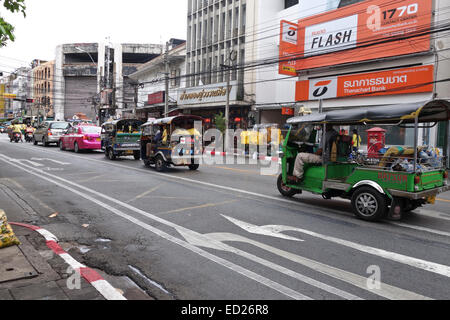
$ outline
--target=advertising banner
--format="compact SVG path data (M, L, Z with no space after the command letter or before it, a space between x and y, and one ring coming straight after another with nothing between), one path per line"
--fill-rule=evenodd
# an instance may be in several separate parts
M322 67L403 55L421 52L430 50L430 32L432 17L432 0L372 0L358 3L303 19L298 22L298 31L297 52L293 52L286 42L280 42L280 61L288 52L296 57L295 63L291 61L290 65L298 71ZM281 29L282 37L285 29L283 20ZM280 74L282 66L280 62Z
M281 22L280 47L280 59L282 60L279 64L279 74L283 74L293 76L297 76L296 65L296 60L288 60L289 58L293 58L297 57L298 53L298 25L294 23L282 20Z
M431 64L426 66L422 66L367 73L356 74L334 77L323 78L311 80L299 81L296 86L296 101L304 101L339 98L365 96L393 95L397 94L433 92L434 68Z

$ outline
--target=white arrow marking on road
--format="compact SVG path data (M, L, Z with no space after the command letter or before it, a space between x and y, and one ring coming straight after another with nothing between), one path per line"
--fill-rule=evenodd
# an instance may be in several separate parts
M45 158L31 158L31 160L36 161L49 161L62 165L69 165L72 163L68 163L59 161L53 159Z
M252 240L236 235L227 233L205 234L201 234L178 226L176 229L190 244L200 247L204 247L233 253L237 255L258 263L262 265L284 274L310 285L335 295L348 300L362 300L360 297L313 279L259 257L225 244L221 241L236 241L253 244Z
M224 217L232 222L236 225L252 234L257 234L274 237L284 239L296 241L304 241L304 240L286 235L282 234L283 228L281 228L277 225L257 226L244 222L237 220L233 218L222 215Z
M214 234L209 234L208 237L221 241L241 242L250 244L277 255L307 267L311 269L348 283L365 290L369 291L374 294L391 300L433 300L430 298L407 290L381 283L379 289L370 289L367 285L367 278L359 275L312 260L262 243L237 235L229 233L216 233Z
M288 226L274 226L281 231L295 231L335 243L369 254L377 256L414 267L438 274L442 275L446 277L450 277L450 267L448 266L428 261L400 254L381 249L363 245L349 241L333 237L320 234L312 231ZM222 215L224 217L236 225L242 228L248 227L248 223ZM253 226L256 228L259 226Z

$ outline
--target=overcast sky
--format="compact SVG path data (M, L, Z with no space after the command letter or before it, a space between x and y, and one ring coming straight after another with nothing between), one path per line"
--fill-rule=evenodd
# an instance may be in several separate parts
M25 18L20 14L13 15L5 12L2 4L0 8L0 15L15 26L16 41L8 43L6 47L0 49L0 71L9 71L24 65L28 65L33 59L54 60L55 56L55 47L60 44L71 43L98 42L105 42L105 38L109 36L112 43L163 43L171 38L185 39L187 33L186 28L187 22L187 0L181 0L42 0L25 0L27 8L27 17Z

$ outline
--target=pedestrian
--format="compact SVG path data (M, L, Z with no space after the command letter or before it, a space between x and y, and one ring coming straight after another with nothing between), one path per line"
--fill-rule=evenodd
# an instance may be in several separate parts
M362 140L360 135L358 134L358 130L354 128L353 133L352 146L352 150L354 153L358 153L361 143Z

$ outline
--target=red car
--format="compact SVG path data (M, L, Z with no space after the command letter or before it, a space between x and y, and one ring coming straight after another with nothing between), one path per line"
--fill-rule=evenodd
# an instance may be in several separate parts
M82 150L94 150L101 149L101 128L93 125L83 125L79 126L71 127L60 139L59 144L60 150L74 150L77 154Z

